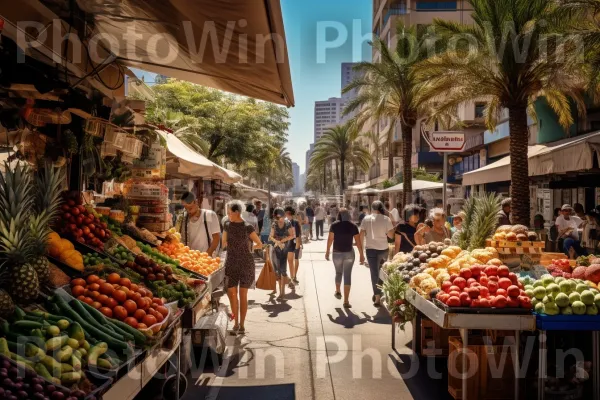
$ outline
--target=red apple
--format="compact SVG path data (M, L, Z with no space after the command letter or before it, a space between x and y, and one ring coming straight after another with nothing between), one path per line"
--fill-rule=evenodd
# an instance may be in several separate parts
M495 292L496 296L497 296L501 295L506 297L507 295L508 297L507 291L505 289L499 288L498 290L497 288L496 294Z
M487 298L481 298L479 301L479 307L482 308L489 308L491 307L490 302Z
M520 307L520 302L518 298L516 297L508 297L508 302L507 306L511 308L516 308Z
M460 307L461 305L461 301L459 297L457 296L450 296L446 304L451 307Z
M490 281L487 286L487 289L488 287L490 293L495 294L499 288L497 283L493 281Z
M522 294L521 293L520 289L517 286L513 285L512 285L508 287L507 292L509 296L513 297L517 297Z
M485 272L487 276L497 276L498 274L498 267L491 265L489 266L487 266L484 271Z
M511 280L509 278L503 277L504 278L500 278L498 282L499 287L504 289L508 289L512 284Z
M467 268L462 268L460 271L459 275L466 280L467 280L472 277L472 273L471 269Z
M500 308L504 308L507 306L508 302L506 297L499 295L498 295L494 297L491 303L492 307Z
M518 278L518 277L515 273L511 272L510 272L508 276L508 277L514 285L517 285L519 283Z
M458 291L452 291L449 293L450 297L455 297L459 298L460 294L460 292Z
M449 281L446 281L442 283L442 287L441 288L444 292L448 293L450 292L450 288L452 285L453 284Z
M480 297L485 298L489 297L490 293L490 292L489 288L483 287L481 287L480 290Z
M479 280L480 284L484 286L488 286L489 279L486 275L485 277L480 277Z
M479 265L475 265L471 267L472 276L476 277L480 276L480 275L482 271L482 267Z
M461 291L462 290L466 287L466 281L465 279L461 277L457 277L453 282L453 285L459 287Z
M487 279L489 279L489 281L493 281L497 283L499 281L499 277L495 276L491 276Z
M497 268L497 273L499 277L508 277L510 272L509 268L507 266L503 265Z

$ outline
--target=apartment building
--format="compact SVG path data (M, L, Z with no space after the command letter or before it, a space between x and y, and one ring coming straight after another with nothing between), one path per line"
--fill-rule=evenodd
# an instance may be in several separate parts
M345 105L345 100L342 98L332 97L327 100L315 102L314 113L314 143L316 143L321 137L327 128L335 126L341 122L343 110Z

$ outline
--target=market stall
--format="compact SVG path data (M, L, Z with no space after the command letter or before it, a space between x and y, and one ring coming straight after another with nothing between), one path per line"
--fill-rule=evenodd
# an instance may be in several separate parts
M511 399L522 397L524 391L534 389L538 398L600 398L599 326L600 284L600 257L581 257L577 260L553 259L544 266L539 261L547 256L543 251L537 261L529 258L510 263L505 262L513 259L512 248L539 253L540 245L532 231L521 225L494 227L499 201L487 195L467 200L465 210L466 218L464 231L442 243L431 243L415 246L411 253L397 253L380 271L385 303L392 317L392 349L395 345L396 327L411 322L413 326L413 350L415 355L448 357L448 391L454 398ZM557 365L549 370L548 351L558 349L548 346L547 333L554 331L561 343L566 341L575 347L591 345L591 351L582 351L584 359L564 360L565 365ZM485 364L498 365L498 354L508 354L508 367L504 363L495 376L490 376ZM525 332L537 332L536 348L519 345ZM480 363L475 376L467 374L467 361ZM538 371L519 371L538 359ZM591 340L588 344L580 334L591 330ZM519 385L525 379L536 382L532 385ZM506 392L506 386L514 384L514 391ZM487 213L480 211L489 206Z

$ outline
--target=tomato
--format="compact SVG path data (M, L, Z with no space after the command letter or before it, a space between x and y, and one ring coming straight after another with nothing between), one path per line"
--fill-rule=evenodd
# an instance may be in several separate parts
M152 303L162 306L164 305L164 301L163 303L162 299L154 297L152 300Z
M130 289L127 293L127 298L130 299L131 299L135 301L135 299L133 298L136 293L131 290Z
M145 303L144 310L148 310L150 306L152 303L151 304L151 299L148 297L144 297L142 298Z
M94 302L93 299L92 299L89 297L85 297L84 302L89 305L90 305Z
M120 275L116 273L111 273L107 278L108 283L112 284L116 284L118 283L120 279Z
M90 284L87 288L91 291L99 291L100 287L101 286L97 283L92 283L94 284Z
M161 314L157 312L156 313L154 316L157 320L157 324L158 323L164 322L163 321L165 317Z
M76 278L71 281L71 285L74 286L86 286L86 281L84 279L80 278Z
M156 307L156 309L163 317L166 317L168 314L168 309L164 306L160 306Z
M119 284L122 286L126 286L125 287L129 288L131 287L131 283L130 279L126 278L122 278L119 280Z
M83 295L87 297L89 297L91 293L91 291L90 290L86 288L84 291Z
M106 302L105 305L110 308L113 309L120 304L113 298L109 297Z
M115 317L122 321L126 318L127 318L127 314L128 316L126 309L122 306L117 306L113 308L113 313Z
M145 316L146 316L146 312L144 310L140 309L137 309L134 314L134 318L138 321L142 321Z
M135 318L131 317L127 317L124 321L124 322L132 327L137 329L139 325L138 326L138 322Z
M96 283L100 285L104 283L106 283L106 281L104 279L100 278L94 283Z
M152 315L146 315L143 319L143 323L149 327L157 323L157 318Z
M110 308L106 307L101 307L99 310L103 315L107 317L112 318L113 314L113 312Z
M137 300L136 303L137 307L143 309L145 308L147 303L145 299L140 296Z
M83 302L85 302L85 296L81 295L77 297L77 299Z
M105 305L107 304L109 297L107 295L103 294L100 294L96 300L102 304Z
M137 307L136 303L132 300L126 300L123 305L129 315L133 315L137 309Z
M135 292L131 292L132 294L131 299L135 301L136 301L137 304L142 298L141 294Z
M131 290L135 292L138 292L140 288L139 287L137 284L132 283L130 287L130 291Z
M85 290L86 289L82 286L78 285L72 287L72 294L74 297L78 297L84 294Z
M100 309L102 306L101 302L95 301L90 305L96 309Z
M130 290L129 288L125 286L121 286L120 289L121 290L127 294Z
M90 293L90 297L95 300L100 294L98 291L93 291Z
M104 283L100 285L100 292L103 294L107 295L111 295L114 290L115 290L111 284L109 283Z
M92 275L94 274L87 276L87 282L88 284L92 284L96 282L99 278L100 279L97 275Z
M147 326L143 323L138 323L138 325L137 329L143 330L141 329L147 329Z
M120 303L124 303L127 299L127 294L122 290L114 290L112 294L112 296L116 301Z

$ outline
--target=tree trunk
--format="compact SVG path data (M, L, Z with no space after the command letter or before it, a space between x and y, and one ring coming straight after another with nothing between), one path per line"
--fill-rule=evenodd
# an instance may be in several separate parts
M390 128L387 139L388 141L388 178L390 179L394 177L394 158L393 154L394 146L394 137L393 132Z
M530 226L530 199L529 186L528 163L528 127L527 120L526 105L509 107L510 146L511 166L510 164L511 176L511 209L512 223Z
M267 177L268 195L268 209L270 213L271 207L271 168L269 168L269 171Z
M342 195L343 197L344 192L346 179L345 172L345 160L346 159L342 158L340 160L340 195Z
M327 174L326 163L324 163L323 168L323 176L322 187L322 191L324 194L327 188Z
M402 131L402 138L403 142L402 157L403 181L403 193L402 191L403 206L412 203L412 139L413 130L412 127L403 123L401 127Z

